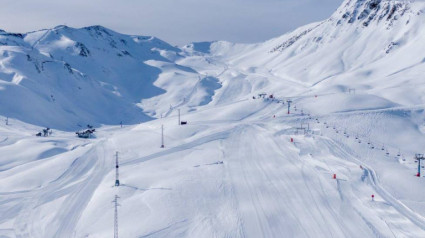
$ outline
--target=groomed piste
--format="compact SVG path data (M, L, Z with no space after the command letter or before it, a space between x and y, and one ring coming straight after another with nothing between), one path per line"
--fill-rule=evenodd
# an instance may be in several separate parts
M0 33L0 238L28 237L44 238L59 237L144 237L425 237L425 182L422 157L425 152L425 103L423 77L425 69L425 27L423 23L424 1L346 0L328 20L306 26L266 42L255 44L237 44L219 41L188 44L183 47L174 47L154 37L124 35L100 26L77 29L64 26L22 34ZM93 135L81 138L74 133L93 129ZM48 134L35 135L48 128Z

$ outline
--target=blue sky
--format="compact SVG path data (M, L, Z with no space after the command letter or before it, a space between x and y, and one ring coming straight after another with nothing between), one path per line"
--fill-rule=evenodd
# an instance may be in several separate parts
M0 29L16 32L24 32L52 27L57 25L66 24L72 27L81 27L91 25L102 25L122 33L142 35L153 35L173 44L182 45L190 42L199 41L224 40L243 43L260 42L283 34L305 24L325 19L331 15L343 0L204 0L67 0L1 0L2 5L0 9Z

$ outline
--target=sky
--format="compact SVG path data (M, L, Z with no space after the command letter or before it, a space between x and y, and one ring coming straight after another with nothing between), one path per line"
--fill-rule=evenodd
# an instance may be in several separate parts
M20 33L53 27L59 25L67 25L71 27L82 27L92 25L101 25L121 33L139 35L155 36L175 45L183 45L191 42L221 40L242 43L251 43L264 41L279 36L300 26L328 18L344 0L188 0L1 0L0 15L0 28L7 31Z

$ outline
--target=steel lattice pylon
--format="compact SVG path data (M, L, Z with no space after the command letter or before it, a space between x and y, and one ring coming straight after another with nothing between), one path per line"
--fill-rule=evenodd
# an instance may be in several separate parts
M119 207L118 200L119 196L117 195L115 195L114 204L115 209L114 214L114 238L118 238L118 205Z

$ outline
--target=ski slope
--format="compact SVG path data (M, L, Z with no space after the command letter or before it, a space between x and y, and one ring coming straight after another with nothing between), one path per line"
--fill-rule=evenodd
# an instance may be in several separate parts
M419 237L425 237L425 178L416 176L418 167L414 156L425 148L425 109L423 76L424 1L346 0L330 19L303 27L280 37L259 44L237 44L226 42L194 43L178 48L153 37L123 35L99 26L75 29L64 26L22 34L0 33L0 238L112 237L114 232L114 197L119 196L118 221L120 237ZM96 126L95 138L78 139L74 132L88 124ZM51 137L35 137L36 133L46 126L54 128ZM115 186L115 155L117 151L120 163L119 171L120 187ZM161 126L165 128L165 148L161 148ZM178 126L178 111L188 124ZM289 115L287 101L292 101ZM265 92L266 98L258 97Z
M119 195L119 231L121 237L282 237L420 237L425 235L423 196L419 189L424 185L423 179L415 177L414 161L409 158L405 163L388 157L378 149L373 151L351 139L336 134L333 129L297 113L286 115L286 106L270 100L248 99L233 103L208 107L198 111L183 114L181 118L190 124L179 127L175 111L168 117L137 125L120 127L106 126L98 129L97 138L89 140L77 139L72 133L55 131L52 137L36 138L31 133L36 127L12 120L9 126L2 126L2 141L0 149L8 160L2 160L1 173L1 219L0 234L4 237L107 237L113 234L113 200L115 195ZM294 129L301 121L308 121L317 134L312 136L296 135ZM114 187L114 152L119 151L121 187ZM165 125L165 148L160 148L160 126ZM338 119L340 114L321 120L331 122L331 118ZM343 117L350 117L350 113L345 113ZM370 200L373 193L376 201Z

